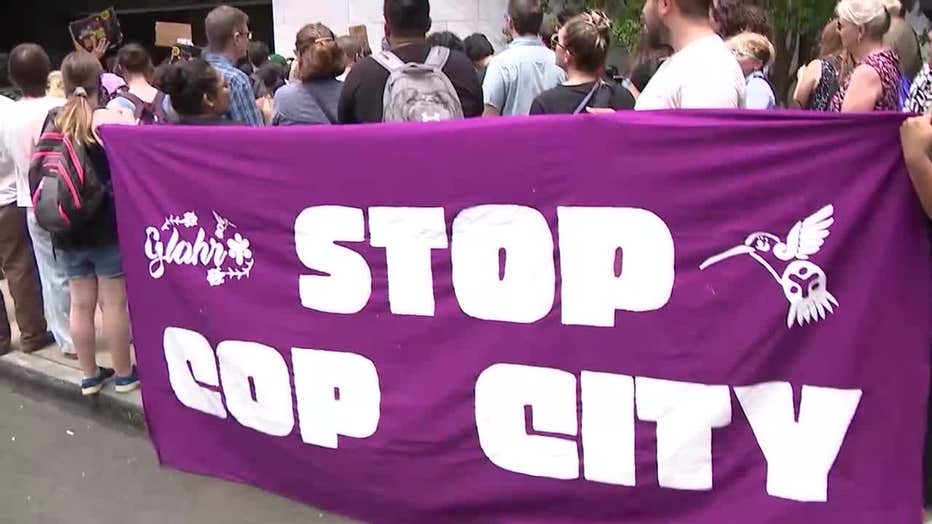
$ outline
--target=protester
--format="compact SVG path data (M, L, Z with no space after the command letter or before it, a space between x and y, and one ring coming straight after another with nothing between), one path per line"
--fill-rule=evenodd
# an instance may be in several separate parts
M189 61L179 62L168 67L162 76L162 87L169 96L174 110L177 115L177 123L181 125L229 125L234 123L226 117L229 109L229 89L222 75L203 59L193 59Z
M53 247L51 235L36 223L28 176L32 153L38 140L49 111L64 104L63 99L46 95L47 80L50 76L51 62L44 49L35 44L21 44L11 51L9 67L12 81L22 93L23 97L5 110L3 120L7 135L18 145L10 150L16 170L17 205L25 210L27 227L30 237L40 279L46 321L58 346L67 358L77 358L69 327L70 293L67 274Z
M765 36L754 33L742 33L732 37L727 41L727 45L733 51L746 78L745 101L744 108L749 109L773 109L777 106L775 89L764 71L772 64L776 54L773 45Z
M494 49L491 43L485 35L480 33L474 33L465 39L464 44L465 52L476 68L479 78L480 85L484 83L485 78L488 65L494 54Z
M832 103L832 110L846 112L890 111L899 110L899 61L895 50L884 47L883 39L890 25L891 18L880 0L841 0L836 7L838 18L837 25L844 48L852 57L856 65L850 75L842 81Z
M0 53L0 96L14 101L19 99L21 95L12 83L9 76L9 53Z
M47 81L46 95L52 97L64 100L65 94L60 71L50 71Z
M904 111L912 113L928 113L932 107L932 68L929 61L923 64L922 68L913 81L907 98L904 104ZM928 31L927 38L932 38L932 26ZM932 11L927 16L932 16Z
M301 82L289 84L278 91L274 100L273 125L330 124L340 123L337 116L341 92L344 84L336 78L345 70L346 57L337 43L334 33L326 26L319 23L305 25L297 34L295 46L298 62L298 72Z
M829 110L833 99L838 89L839 79L844 72L846 64L840 34L837 28L837 19L831 19L822 31L819 47L818 58L812 61L807 65L800 68L797 77L797 84L794 94L794 100L799 107L810 110L823 111Z
M248 27L249 19L244 12L236 8L223 5L212 10L208 15L205 22L208 42L208 51L204 53L203 58L223 75L230 88L230 104L228 117L231 120L254 126L263 126L263 118L256 103L255 95L250 77L235 67L236 61L246 56L251 34Z
M270 54L270 50L268 44L260 41L250 41L247 50L247 57L254 70L257 70L267 63L269 62Z
M5 115L0 120L0 268L8 284L15 306L15 314L21 335L21 350L31 352L47 346L54 341L47 329L41 294L41 288L26 223L26 210L18 205L16 150L21 147L21 132L18 125L7 116L19 103L0 95L0 114ZM3 297L0 292L0 355L11 352L11 329Z
M881 0L890 17L890 26L883 39L884 46L896 51L898 57L901 76L900 81L900 91L901 101L906 99L911 83L921 68L923 62L920 42L918 37L911 25L904 17L904 7L899 0Z
M73 52L62 63L62 74L68 101L60 110L55 112L50 127L71 140L75 147L83 149L90 163L84 166L86 178L93 171L102 183L102 201L87 222L67 233L54 235L55 247L69 277L72 299L70 317L71 330L83 377L81 385L82 394L91 395L100 392L105 381L116 375L115 382L116 392L126 393L139 387L136 369L131 363L129 322L123 269L117 239L115 212L108 161L96 130L104 124L133 124L133 120L121 112L96 107L101 70L100 62L87 53ZM115 369L102 368L96 364L95 313L99 302L103 318L103 331Z
M383 122L385 108L384 97L390 69L375 59L377 55L384 63L394 56L404 63L424 64L431 55L436 56L426 41L426 35L431 25L429 0L384 0L385 27L391 51L369 57L357 63L348 76L342 92L339 107L339 121L345 123ZM446 100L447 91L418 94L418 100L428 95L436 100L440 97L445 111L455 111L449 104L458 102L463 116L468 117L480 116L482 109L482 94L475 69L465 54L450 51L447 60L439 69L452 85L456 97L453 101Z
M107 104L107 108L122 111L141 124L162 124L170 122L171 105L169 100L164 93L152 86L149 81L152 77L154 69L149 53L140 44L127 44L120 49L117 56L119 70L122 74L128 88L126 92L118 94Z
M544 45L539 36L543 19L543 10L540 0L509 0L508 7L507 27L513 38L507 50L494 57L489 64L482 87L485 105L484 116L515 115L528 115L534 99L543 92L556 86L565 80L565 73L556 64L555 53Z
M734 56L711 26L709 14L711 0L647 0L642 11L649 46L655 49L668 45L675 52L659 68L637 100L636 110L662 109L707 109L711 108L732 109L743 107L745 95L745 77Z
M927 215L932 219L932 159L930 155L932 151L932 118L929 114L908 119L901 127L901 137L904 156L912 182L924 209Z
M344 55L345 60L343 73L336 78L343 83L352 69L354 65L368 55L364 55L363 46L354 38L350 36L341 36L337 39L337 43Z
M427 43L432 46L438 46L447 48L462 53L466 52L465 46L462 40L455 34L449 31L442 31L440 32L431 33L427 38Z
M258 97L274 97L278 90L286 85L286 70L281 66L271 62L267 62L258 68L254 74L254 78Z
M617 110L634 108L635 102L633 96L626 88L604 81L606 56L611 45L612 21L602 11L588 11L569 20L554 37L555 54L558 65L566 70L567 78L564 84L544 92L535 99L530 110L530 114L577 114L585 111L587 107L609 108Z
M769 39L773 38L773 30L766 14L762 8L750 0L714 0L710 15L713 29L723 38L727 39L745 32L760 34Z

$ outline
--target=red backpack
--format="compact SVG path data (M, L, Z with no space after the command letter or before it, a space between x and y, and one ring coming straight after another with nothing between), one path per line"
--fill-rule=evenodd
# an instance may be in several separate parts
M34 211L38 225L53 234L65 235L79 230L93 219L104 198L105 190L98 173L89 158L85 147L74 143L70 138L59 131L55 123L58 110L53 110L47 119L32 159L28 176Z

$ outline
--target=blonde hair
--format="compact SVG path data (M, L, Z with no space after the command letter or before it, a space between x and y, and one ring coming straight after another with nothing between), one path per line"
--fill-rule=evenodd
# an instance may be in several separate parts
M56 70L49 73L47 83L47 95L52 97L61 98L65 98L65 92L63 84L62 75L60 71Z
M582 70L589 72L601 71L604 67L608 51L611 45L612 21L603 11L595 10L589 10L575 16L566 22L563 28L565 36L564 46L574 57L577 66Z
M95 101L99 91L99 80L103 69L96 57L84 51L71 52L64 60L61 69L63 83L67 97L67 101L60 111L55 123L58 129L75 143L83 145L97 142L93 129L93 115L95 104L91 103L92 96Z
M728 47L734 51L742 55L759 60L762 64L762 69L769 67L774 61L776 54L773 44L765 36L755 33L745 32L734 36L727 41Z
M891 22L891 13L881 0L840 0L836 8L836 13L839 18L857 26L863 27L867 35L874 39L882 39L889 29Z

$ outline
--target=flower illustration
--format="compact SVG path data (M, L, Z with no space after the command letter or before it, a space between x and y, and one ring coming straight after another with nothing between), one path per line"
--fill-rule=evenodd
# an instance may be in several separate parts
M208 270L207 276L207 280L209 284L213 287L219 286L223 284L225 280L225 274L220 268L216 267Z
M239 266L243 266L244 260L252 259L252 252L250 248L250 241L237 232L233 238L227 241L228 251L229 256L235 260Z
M193 212L185 212L182 218L182 225L189 228L195 227L198 223L198 219L197 215Z

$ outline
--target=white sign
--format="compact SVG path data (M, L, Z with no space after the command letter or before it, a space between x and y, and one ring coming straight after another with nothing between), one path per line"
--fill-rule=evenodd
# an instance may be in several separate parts
M323 1L293 0L273 0L273 12L276 52L285 56L294 56L295 35L304 24L319 22L325 24L338 35L347 35L349 26L365 25L369 34L370 46L374 51L380 50L384 35L383 0L327 0ZM484 33L498 50L504 47L503 29L508 0L431 0L432 32L449 30L464 38L475 32Z

